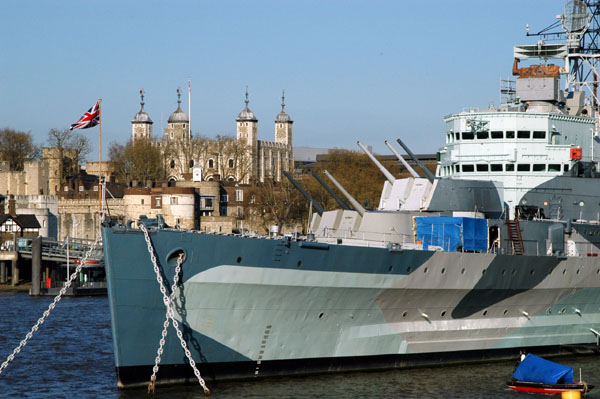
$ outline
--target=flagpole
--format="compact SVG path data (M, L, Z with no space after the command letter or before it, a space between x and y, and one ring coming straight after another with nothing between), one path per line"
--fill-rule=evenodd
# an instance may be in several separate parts
M189 132L188 137L189 135L189 139L191 139L191 78L188 78L188 113L189 117L188 126Z
M102 213L103 209L102 198L102 182L103 178L102 161L102 133L101 135L102 117L101 107L102 99L100 98L98 99L99 123L99 172L100 170L99 183L98 187L99 195L100 217L100 221L102 221L103 217Z

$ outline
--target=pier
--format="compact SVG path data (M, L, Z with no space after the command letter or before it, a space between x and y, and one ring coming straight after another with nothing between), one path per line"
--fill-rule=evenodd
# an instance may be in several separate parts
M11 284L14 288L22 281L31 280L32 286L30 290L30 295L56 295L65 284L70 274L74 272L80 261L92 246L94 240L69 238L64 241L59 241L43 237L17 237L14 245L0 252L0 284L7 284L10 270ZM79 274L67 291L64 295L106 295L106 287L102 243L97 243Z

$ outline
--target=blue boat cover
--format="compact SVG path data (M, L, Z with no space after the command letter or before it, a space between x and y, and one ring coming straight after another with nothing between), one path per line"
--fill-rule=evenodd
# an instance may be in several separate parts
M451 252L460 251L462 249L469 251L487 251L487 220L479 218L459 217L434 216L432 217L416 217L416 224L417 240L421 241L425 250L427 250L429 245L433 245L441 247L446 251Z
M517 380L521 381L545 383L546 384L569 384L573 383L573 368L553 362L528 353L524 360L519 364L512 377Z

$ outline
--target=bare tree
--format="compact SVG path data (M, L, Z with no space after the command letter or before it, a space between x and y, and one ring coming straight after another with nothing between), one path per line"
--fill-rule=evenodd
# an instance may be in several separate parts
M117 176L121 181L137 180L142 181L158 181L164 179L165 175L163 159L161 155L161 150L155 143L149 140L137 140L133 141L129 141L125 146L114 142L109 145L109 156L114 165Z
M57 149L57 155L59 164L60 178L61 182L67 177L75 175L78 171L78 165L85 160L87 156L91 151L91 145L88 137L80 133L72 131L68 129L61 129L51 128L48 133L48 144Z
M24 168L24 163L35 159L39 159L40 155L40 148L34 144L30 132L22 132L9 128L5 128L0 130L0 160L8 162L10 171L22 171Z

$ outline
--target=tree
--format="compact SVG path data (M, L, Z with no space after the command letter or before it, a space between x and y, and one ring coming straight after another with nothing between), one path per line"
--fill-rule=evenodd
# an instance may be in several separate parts
M125 181L133 180L146 181L158 181L165 178L165 173L163 159L160 148L150 140L140 140L130 141L124 146L114 142L109 145L109 156L114 165L116 174L120 180Z
M308 203L305 199L293 186L287 179L281 182L275 182L271 177L263 182L256 182L254 186L249 190L250 200L247 205L251 218L255 218L258 223L268 232L270 226L276 225L280 233L285 224L289 227L300 223L305 231L308 211Z
M22 171L24 168L24 163L35 159L39 159L40 155L40 150L38 146L34 144L30 132L22 132L9 128L0 129L0 160L8 162L10 171Z
M68 129L61 129L51 128L48 133L48 144L57 149L57 156L59 164L60 178L61 182L69 176L73 176L77 171L77 167L86 157L91 151L91 145L87 136L80 133L74 132Z

